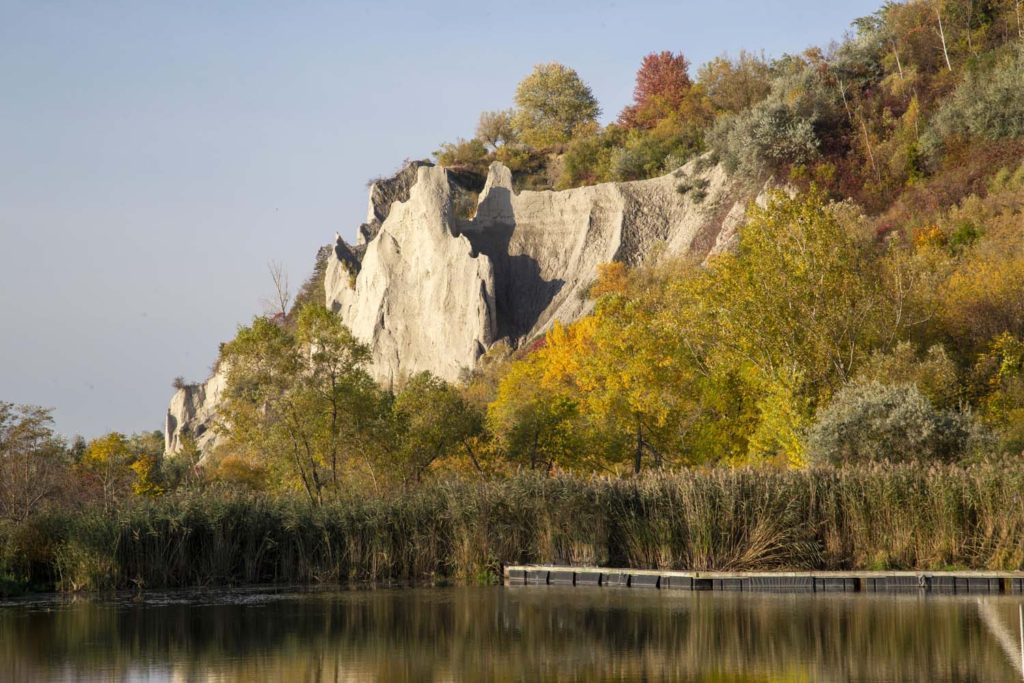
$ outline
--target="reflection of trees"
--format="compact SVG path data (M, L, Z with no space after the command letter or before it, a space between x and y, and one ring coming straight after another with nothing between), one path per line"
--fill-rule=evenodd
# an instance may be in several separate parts
M975 601L950 599L744 595L543 588L391 590L286 596L253 604L133 606L87 603L47 612L18 609L0 612L0 679L22 680L46 677L45 672L76 670L118 679L147 666L188 679L211 673L226 680L285 678L289 680L342 680L353 675L388 680L543 680L651 677L714 681L885 680L898 681L1005 680L1015 675L998 643L985 628ZM993 600L988 609L1006 624L1015 624L1016 602Z

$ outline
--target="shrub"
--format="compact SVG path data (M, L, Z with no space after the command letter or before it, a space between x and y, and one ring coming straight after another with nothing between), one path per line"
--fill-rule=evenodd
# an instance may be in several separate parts
M686 177L677 185L676 189L679 194L683 196L688 196L696 203L702 203L708 194L707 189L710 185L710 181L704 178Z
M850 383L838 392L830 404L819 412L807 438L809 455L813 461L838 465L891 461L953 461L965 454L970 433L968 417L958 412L937 410L913 384L889 385L872 381Z
M776 103L762 103L740 115L720 119L711 132L709 136L728 170L753 177L758 177L777 172L789 165L807 163L817 158L819 143L811 120L800 116L785 105Z
M933 159L943 151L946 140L957 137L982 138L996 140L1024 136L1024 41L1009 54L995 61L991 66L970 71L949 100L940 108L922 139L922 146Z
M485 175L487 171L488 161L488 153L484 143L476 138L468 140L460 139L453 143L444 143L439 150L435 151L434 155L440 165L451 168L469 169Z

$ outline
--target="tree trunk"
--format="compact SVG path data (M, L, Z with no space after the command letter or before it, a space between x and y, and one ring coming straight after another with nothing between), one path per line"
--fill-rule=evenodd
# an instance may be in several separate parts
M861 117L861 125L864 136L864 142L871 164L876 176L876 181L880 183L880 172L874 156L866 123L863 117Z
M952 71L952 68L948 52L947 46L941 14L941 4L936 2L935 9L938 22L939 34L941 41L944 57L949 71Z
M467 440L463 440L463 445L467 453L468 454L475 469L478 473L482 473L483 471L481 466L472 448Z
M641 470L641 464L643 444L642 428L642 424L638 416L637 419L637 438L634 465L634 473L639 474Z

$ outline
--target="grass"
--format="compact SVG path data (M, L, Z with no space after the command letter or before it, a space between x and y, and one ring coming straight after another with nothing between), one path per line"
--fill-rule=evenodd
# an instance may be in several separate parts
M522 476L503 480L446 480L410 492L379 498L355 494L317 509L297 500L248 495L194 495L130 501L116 511L46 511L19 525L0 526L0 590L14 593L19 585L68 591L267 583L486 582L495 580L504 564L532 562L697 570L872 569L1019 569L1024 567L1024 468L880 466L871 468L793 471L726 469L661 473L627 479Z

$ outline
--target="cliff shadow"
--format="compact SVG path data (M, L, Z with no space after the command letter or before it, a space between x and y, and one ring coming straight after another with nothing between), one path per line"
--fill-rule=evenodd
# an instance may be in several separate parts
M566 283L560 279L544 280L538 261L528 254L510 254L510 247L517 228L512 207L512 194L508 188L496 187L491 189L478 213L485 211L485 215L499 217L485 221L474 219L463 233L470 241L474 250L489 257L494 267L495 277L495 301L498 338L507 337L514 341L529 333Z

